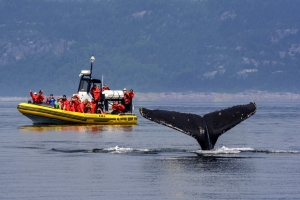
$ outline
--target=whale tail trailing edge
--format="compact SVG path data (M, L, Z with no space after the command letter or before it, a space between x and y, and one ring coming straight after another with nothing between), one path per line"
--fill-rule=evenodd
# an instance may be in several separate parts
M194 114L186 113L182 113L174 111L158 110L151 110L144 108L140 108L139 110L142 116L150 120L155 122L169 127L184 133L195 138L203 150L208 150L213 149L216 142L219 136L254 114L255 114L257 108L255 103L251 102L251 103L244 105L239 105L235 106L225 109L206 114L202 117L198 115Z

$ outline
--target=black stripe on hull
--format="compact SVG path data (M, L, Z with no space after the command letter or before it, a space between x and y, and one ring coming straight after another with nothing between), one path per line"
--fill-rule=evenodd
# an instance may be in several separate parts
M74 122L69 122L61 120L50 118L44 117L33 115L27 114L23 114L27 117L33 121L33 124L57 124L61 125L66 124L77 124Z

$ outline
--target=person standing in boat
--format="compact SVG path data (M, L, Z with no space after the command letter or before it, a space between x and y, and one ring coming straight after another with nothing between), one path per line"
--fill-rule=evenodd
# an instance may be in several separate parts
M102 91L106 90L110 90L109 85L108 87L105 83L103 87L102 86Z
M92 95L95 101L96 102L100 101L100 95L101 91L98 87L98 85L94 85L90 92Z
M131 88L129 92L126 91L126 89L125 87L123 91L124 95L124 98L123 103L125 107L125 112L132 112L132 98L134 97L134 93L132 89Z

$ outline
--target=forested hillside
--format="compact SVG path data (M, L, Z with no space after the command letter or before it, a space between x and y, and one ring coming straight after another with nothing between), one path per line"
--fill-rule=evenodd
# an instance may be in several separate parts
M93 71L95 78L104 75L104 80L112 89L131 88L140 92L183 92L187 91L204 92L238 92L248 90L261 90L273 92L299 92L300 58L300 17L299 13L300 1L288 0L233 0L229 1L217 0L155 0L145 1L135 0L63 1L29 0L16 1L0 0L0 89L3 96L21 96L28 95L29 90L44 89L46 93L63 94L71 94L77 91L80 69L89 69L90 65L89 58L93 53L96 58Z

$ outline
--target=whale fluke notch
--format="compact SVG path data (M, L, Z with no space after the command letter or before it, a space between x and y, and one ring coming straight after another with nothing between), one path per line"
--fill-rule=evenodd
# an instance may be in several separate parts
M195 138L198 142L203 150L209 150L213 149L218 137L241 122L253 115L257 111L256 103L252 102L244 105L239 105L235 106L225 109L206 114L202 117L198 115L194 114L186 113L182 113L174 111L158 110L151 110L144 108L140 108L139 110L142 116L147 119L155 122L169 127L184 133Z

